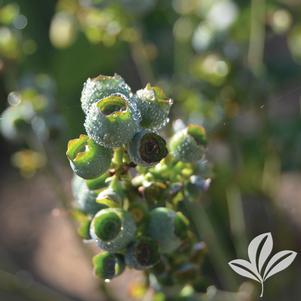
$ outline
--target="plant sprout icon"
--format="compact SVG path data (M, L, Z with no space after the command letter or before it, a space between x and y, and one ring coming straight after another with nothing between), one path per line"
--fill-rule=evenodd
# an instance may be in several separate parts
M264 291L264 283L267 279L285 269L293 262L297 254L296 252L288 250L281 251L269 258L272 251L273 245L273 239L271 233L265 233L256 237L251 241L249 245L248 250L249 261L241 259L236 259L229 262L230 267L237 273L244 277L257 281L261 284L261 293L260 297L263 297Z

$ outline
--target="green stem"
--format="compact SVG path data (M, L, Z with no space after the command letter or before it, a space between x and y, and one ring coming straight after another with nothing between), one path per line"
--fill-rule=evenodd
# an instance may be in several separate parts
M74 301L74 299L69 298L60 294L33 280L28 283L20 278L7 272L0 270L0 291L5 293L5 292L16 295L16 291L19 297L21 297L27 300L38 301L54 301L52 300L61 301Z
M116 169L120 168L123 163L123 157L124 151L122 147L118 148L117 148L114 153L113 162L116 166Z
M234 289L236 283L228 268L229 257L216 232L210 220L206 211L202 205L194 203L190 201L185 201L185 207L190 218L195 228L197 237L204 240L208 246L209 250L209 255L211 258L212 262L219 277L225 288L230 289Z
M230 225L232 234L234 238L235 249L238 256L243 256L248 245L247 240L246 231L246 227L244 219L244 214L243 209L240 192L238 188L233 186L228 189L226 193L228 205Z
M250 36L249 43L248 62L250 68L257 77L262 73L263 69L263 56L264 52L265 32L265 0L252 0L251 7L251 21Z
M133 42L130 43L130 47L132 58L135 64L142 84L146 85L146 84L154 81L154 77L152 69L151 64L149 61L142 38L142 34L141 30L138 29L137 39Z

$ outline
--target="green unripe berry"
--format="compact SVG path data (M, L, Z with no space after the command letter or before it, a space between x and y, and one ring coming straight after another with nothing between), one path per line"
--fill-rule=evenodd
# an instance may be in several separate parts
M91 223L90 232L92 238L97 240L99 247L107 251L114 252L118 252L126 247L133 239L135 235L136 230L136 226L130 214L122 209L114 208L108 208L100 211L96 214Z
M80 225L78 231L79 236L82 238L87 240L91 238L90 235L89 231L90 227L90 224L91 220L87 218L87 219L80 221Z
M165 157L166 157L168 153L165 140L160 136L155 133L148 131L143 130L135 135L131 141L128 146L128 153L131 159L134 163L146 166L150 166L155 164L161 161Z
M97 237L101 240L105 242L114 240L120 232L121 230L122 222L120 218L115 212L110 211L108 212L104 212L100 215L94 219L94 230Z
M96 191L90 190L87 186L86 181L82 178L75 175L72 181L72 190L76 205L80 210L87 214L93 215L99 211L100 210L106 207L101 204L96 203L96 199L98 194Z
M126 253L125 258L126 263L129 267L134 268L139 270L143 270L151 267L158 263L160 259L159 249L158 248L158 244L152 239L148 237L141 237L136 241L129 246Z
M134 103L130 103L128 99L124 95L118 94L114 94L103 99L93 104L86 118L84 126L89 137L97 143L106 147L117 147L127 143L131 140L138 128L139 115Z
M93 261L94 271L97 276L105 280L109 280L121 274L124 270L125 266L124 261L122 255L119 255L106 252L103 252L93 257Z
M71 166L74 172L79 176L86 179L92 179L98 177L104 173L110 166L113 154L112 150L104 147L95 143L92 139L85 135L80 135L80 137L76 139L73 139L68 142L68 146L66 154L69 160Z
M158 242L161 253L169 253L173 251L179 247L183 238L184 238L187 231L187 222L184 218L182 214L176 212L170 209L162 207L159 207L152 210L150 214L150 218L148 228L148 233L154 240Z
M204 154L205 150L206 142L206 135L205 130L203 127L196 125L189 125L188 127L177 133L171 138L169 146L170 152L174 156L176 160L187 162L194 162L200 160Z
M81 102L83 110L87 115L92 105L92 104L104 98L116 93L120 93L128 97L131 95L131 90L129 86L125 82L121 76L116 74L113 76L108 76L100 75L92 79L88 78L84 85L81 96Z
M188 220L181 212L177 212L174 221L174 227L175 225L174 231L175 235L179 238L183 240L187 237L187 233L189 228L188 226L189 224Z
M140 124L143 128L154 129L159 129L166 125L168 121L168 115L173 102L172 100L167 98L164 92L158 87L153 87L148 83L145 88L137 91L136 93L137 103L138 108L141 114L141 120Z

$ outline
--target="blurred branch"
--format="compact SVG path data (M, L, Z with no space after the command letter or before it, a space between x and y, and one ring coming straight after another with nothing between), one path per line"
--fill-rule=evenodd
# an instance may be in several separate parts
M235 282L234 278L230 272L227 264L229 260L229 257L221 241L208 216L208 214L202 205L193 203L189 201L185 201L185 207L190 218L196 230L198 238L204 240L208 246L209 250L209 255L211 258L216 271L221 281L226 289L233 289L235 286Z
M238 187L231 186L227 191L227 198L229 214L229 220L232 234L234 238L234 243L237 256L244 256L246 250L248 245L246 238L246 227L244 219L244 215L241 197Z
M252 0L251 7L251 23L249 44L248 59L249 66L253 73L258 76L262 73L263 67L264 41L265 43L265 0Z
M74 301L74 299L69 298L60 294L33 280L29 280L25 281L21 278L6 272L0 269L0 291L4 292L13 293L13 294L17 293L22 296L27 300L38 301L54 301L52 300L61 301Z
M137 38L134 42L129 43L132 57L137 69L142 84L145 85L148 83L152 83L154 81L154 77L151 65L148 58L142 38L142 34L139 30L137 36Z

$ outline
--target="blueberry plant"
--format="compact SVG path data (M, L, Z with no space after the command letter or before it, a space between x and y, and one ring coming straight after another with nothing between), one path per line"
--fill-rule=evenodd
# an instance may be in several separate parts
M202 126L193 124L181 127L169 140L158 133L168 124L169 114L173 101L167 97L162 89L147 84L145 88L133 93L123 78L116 74L112 76L100 75L85 82L81 97L81 105L85 115L84 127L87 133L69 141L66 153L75 174L72 185L73 193L80 223L79 232L83 239L93 241L102 250L93 259L95 274L104 280L109 281L123 272L126 267L145 271L149 285L156 289L172 285L182 288L188 283L196 289L204 288L204 282L200 273L201 265L206 249L204 243L200 242L194 232L194 227L185 206L185 202L195 202L200 193L206 190L209 181L206 177L206 132Z
M14 91L10 92L8 96L8 107L4 110L0 116L0 132L7 140L18 144L21 148L12 155L12 164L19 169L21 174L26 177L32 176L39 170L46 167L49 160L46 149L48 145L58 140L60 134L64 129L64 123L61 116L57 113L54 96L54 83L51 77L44 74L40 74L35 76L27 78L26 83L20 83L20 87Z

